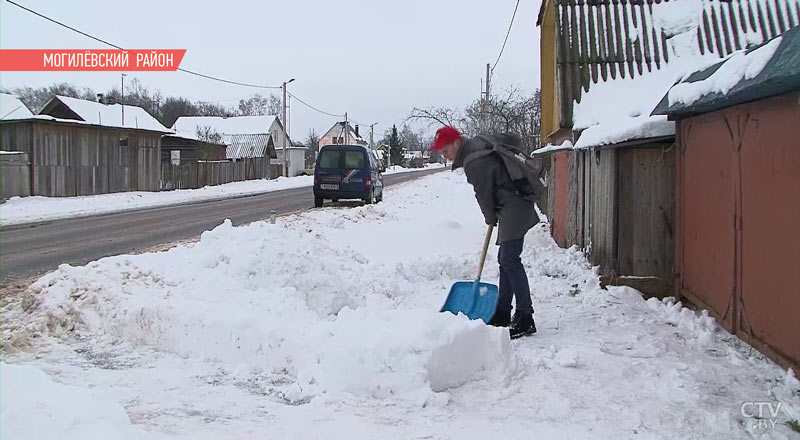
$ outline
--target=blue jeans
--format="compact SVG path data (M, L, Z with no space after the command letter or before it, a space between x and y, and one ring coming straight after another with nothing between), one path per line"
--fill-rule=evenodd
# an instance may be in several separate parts
M502 242L500 245L498 259L500 271L499 288L499 297L497 309L497 313L503 313L510 314L512 307L512 298L516 298L516 304L518 313L525 314L533 314L532 302L528 280L525 270L520 257L523 248L524 238Z

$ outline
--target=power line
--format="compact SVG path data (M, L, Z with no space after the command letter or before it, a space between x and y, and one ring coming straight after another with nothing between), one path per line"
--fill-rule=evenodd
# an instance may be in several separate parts
M340 118L344 117L344 115L336 114L335 114L321 110L309 104L290 92L287 92L290 96L297 100L309 108L320 113L330 116Z
M6 0L7 2L39 17L77 33L106 45L113 47L120 50L126 50L120 46L87 33L54 19L44 15L36 11L22 5L12 0ZM281 86L269 86L254 84L239 82L217 77L178 67L177 70L186 73L200 77L225 83L249 87L267 89L279 89Z
M499 62L502 55L506 46L513 24L520 2L520 0L517 0L515 8L510 22L506 36L497 59L491 69L492 73Z

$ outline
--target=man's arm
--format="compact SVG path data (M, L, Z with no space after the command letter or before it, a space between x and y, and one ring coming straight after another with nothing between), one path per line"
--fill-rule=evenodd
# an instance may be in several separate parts
M465 174L469 183L473 186L477 201L488 225L497 225L497 208L494 195L494 180L495 164L488 160L476 160L469 163L465 166Z

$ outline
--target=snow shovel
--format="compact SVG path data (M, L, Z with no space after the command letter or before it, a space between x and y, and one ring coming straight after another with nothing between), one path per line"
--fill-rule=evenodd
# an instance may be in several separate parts
M485 323L489 322L496 310L499 294L497 285L480 282L490 240L492 235L494 226L490 225L484 241L479 263L477 275L474 281L461 281L454 283L440 312L450 312L454 314L462 313L473 320L482 319Z

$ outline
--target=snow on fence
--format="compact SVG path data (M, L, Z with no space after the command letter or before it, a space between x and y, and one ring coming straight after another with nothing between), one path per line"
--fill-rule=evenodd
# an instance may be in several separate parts
M270 157L249 158L232 161L201 161L175 166L168 162L162 162L161 169L161 190L192 189L240 181L268 178L272 177L270 173Z

